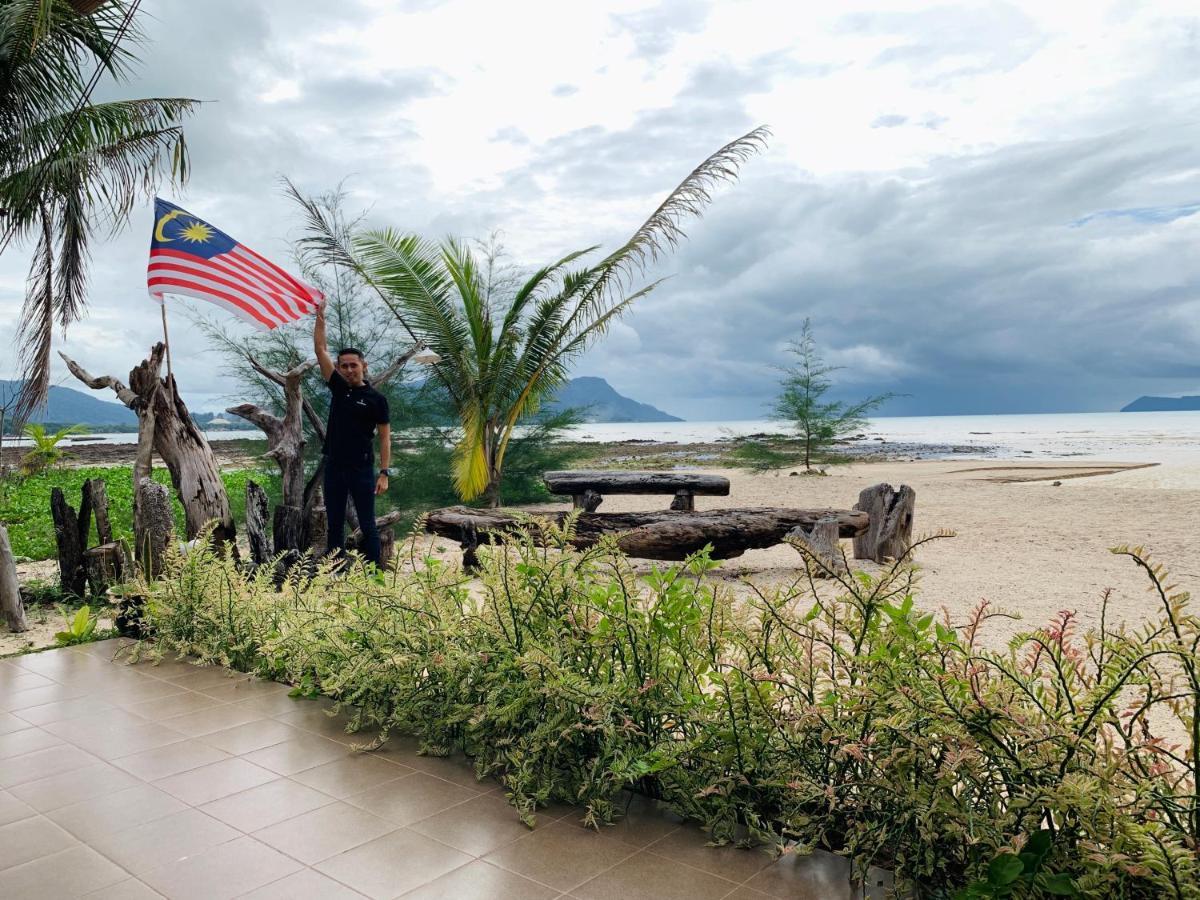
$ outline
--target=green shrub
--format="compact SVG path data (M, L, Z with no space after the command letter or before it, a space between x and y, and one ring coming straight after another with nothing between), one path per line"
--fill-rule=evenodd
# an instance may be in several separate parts
M593 824L611 820L616 792L631 786L706 824L715 839L831 848L851 857L860 872L872 864L892 868L898 883L920 897L993 896L1200 897L1200 803L1196 783L1199 621L1140 551L1124 550L1149 574L1162 606L1158 619L1134 629L1102 627L1081 637L1069 612L1015 638L1003 653L984 649L979 636L996 613L983 604L958 628L915 606L915 569L901 563L874 578L861 572L835 580L836 598L805 576L788 586L753 586L745 598L706 574L715 565L704 554L640 577L610 544L580 552L568 548L569 532L554 532L549 549L519 540L504 553L483 548L480 581L472 586L458 568L428 557L379 581L356 569L335 578L326 566L274 588L268 569L248 576L229 558L204 548L170 561L168 577L148 587L147 615L159 646L297 685L301 694L325 694L352 709L351 728L414 734L426 753L467 752L481 775L498 775L523 819L553 800L581 804Z

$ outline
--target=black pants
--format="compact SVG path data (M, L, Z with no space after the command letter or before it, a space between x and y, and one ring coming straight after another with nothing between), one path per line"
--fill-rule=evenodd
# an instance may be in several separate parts
M381 552L379 533L375 523L375 486L376 480L373 467L344 467L327 460L324 475L324 491L328 525L327 545L329 553L341 555L344 551L345 535L346 502L348 497L353 500L364 538L362 551L365 558L378 566Z

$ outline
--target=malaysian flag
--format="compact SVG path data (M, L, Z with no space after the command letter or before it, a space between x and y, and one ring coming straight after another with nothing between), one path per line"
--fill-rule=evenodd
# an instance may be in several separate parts
M223 307L260 328L269 330L310 313L324 296L320 291L298 280L270 261L194 215L160 198L155 199L155 223L150 250L147 283L151 297L162 304L165 293L195 297Z

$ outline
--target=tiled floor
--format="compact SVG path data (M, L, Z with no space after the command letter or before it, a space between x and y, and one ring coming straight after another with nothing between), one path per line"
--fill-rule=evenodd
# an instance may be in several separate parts
M378 752L362 753L321 701L292 700L283 686L184 662L131 666L111 660L116 641L0 660L0 898L256 898L442 898L624 900L815 898L837 900L854 896L845 862L829 855L772 862L764 852L704 847L704 835L640 798L631 798L628 816L599 834L581 827L578 812L563 807L543 813L533 831L522 825L494 782L478 783L466 763L417 756L403 739L394 739Z

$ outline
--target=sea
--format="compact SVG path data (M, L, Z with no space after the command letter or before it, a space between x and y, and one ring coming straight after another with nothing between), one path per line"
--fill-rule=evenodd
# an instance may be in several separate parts
M950 458L978 458L1200 463L1200 411L1125 413L1067 413L873 418L847 449L854 454L877 454L927 459ZM787 430L779 422L764 420L746 421L582 424L568 430L568 438L583 442L712 443L750 435L783 433ZM94 433L87 436L90 442L135 443L135 433ZM264 437L257 430L223 430L208 432L210 440ZM5 446L13 446L13 438L6 438Z

